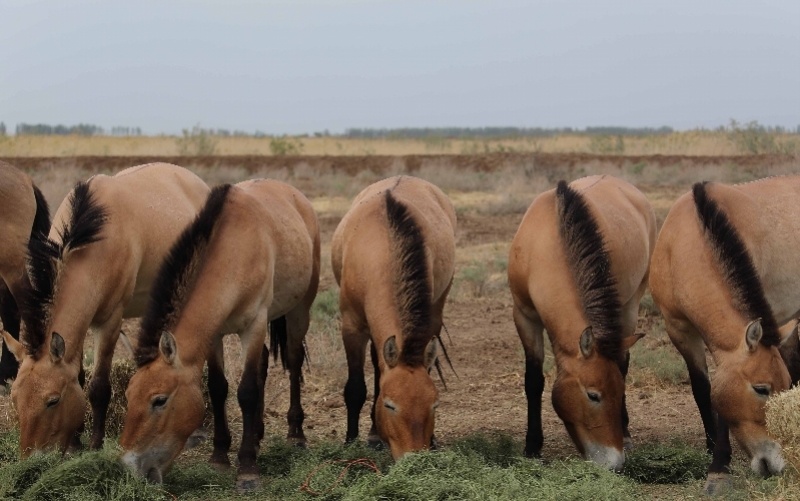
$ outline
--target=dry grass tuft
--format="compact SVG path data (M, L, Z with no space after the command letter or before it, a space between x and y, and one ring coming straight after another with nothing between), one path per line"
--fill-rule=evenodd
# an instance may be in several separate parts
M794 468L795 472L800 472L800 411L800 387L795 387L787 391L779 393L769 398L766 405L766 419L767 429L771 436L781 444L784 456L789 464Z

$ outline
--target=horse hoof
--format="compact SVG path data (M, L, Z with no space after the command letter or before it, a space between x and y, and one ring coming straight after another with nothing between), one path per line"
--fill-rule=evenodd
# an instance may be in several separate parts
M209 463L212 468L220 472L224 472L230 469L231 465L227 455L215 455L210 458Z
M207 430L201 429L197 429L191 434L187 440L183 450L187 451L196 447L200 445L207 440L209 434Z
M631 437L624 437L623 440L623 450L626 452L632 451L634 447L634 445L633 441Z
M289 444L294 446L294 447L302 449L306 449L307 447L307 443L305 438L303 437L288 437L287 440Z
M733 481L730 474L720 473L709 473L705 484L704 491L707 496L721 496L729 494L733 488Z
M380 451L384 449L385 445L383 441L376 435L371 435L367 437L367 445L374 450Z
M254 474L242 474L237 478L236 485L237 492L241 494L251 492L255 490L259 487L259 480L258 475Z

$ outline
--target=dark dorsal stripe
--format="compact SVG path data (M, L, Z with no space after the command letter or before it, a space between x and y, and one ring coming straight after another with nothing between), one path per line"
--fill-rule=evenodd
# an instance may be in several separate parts
M51 312L57 288L58 270L69 252L93 243L101 239L100 234L107 219L107 210L99 204L90 190L90 182L79 182L72 191L68 200L71 210L71 217L67 224L58 230L61 244L48 238L49 216L47 206L40 191L35 188L37 208L34 225L28 245L28 271L30 287L22 301L22 316L26 327L21 338L29 355L36 358L47 336Z
M766 299L762 283L751 257L739 233L723 210L710 196L707 190L707 181L693 185L693 195L697 214L719 264L726 283L731 289L738 310L750 321L760 318L763 330L761 341L765 346L776 346L780 344L781 338L771 307Z
M172 246L160 268L150 292L148 304L142 320L135 357L138 366L144 365L154 360L158 355L158 347L162 331L173 329L183 307L193 287L205 256L205 251L231 188L231 184L223 184L212 189L203 207L194 220L182 233Z
M561 237L587 320L592 329L598 352L609 359L616 360L622 355L621 350L621 305L618 294L616 281L612 274L610 258L601 232L583 196L562 180L557 185L556 193Z
M428 266L422 232L405 204L395 199L390 190L386 190L385 199L390 232L393 242L392 250L395 263L395 300L400 313L403 336L401 359L405 364L412 366L424 365L424 350L431 339L431 288L428 278Z

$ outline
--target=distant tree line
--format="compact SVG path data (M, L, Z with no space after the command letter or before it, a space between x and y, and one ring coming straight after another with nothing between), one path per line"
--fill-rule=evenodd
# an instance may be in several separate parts
M526 137L548 137L567 134L602 135L637 136L668 134L673 132L673 128L665 126L657 128L634 128L609 126L607 127L588 127L584 129L567 127L563 128L519 127L476 127L408 128L351 128L346 130L343 136L350 138L392 138L413 139L436 138L503 138Z
M100 126L89 124L65 125L60 124L56 125L20 123L16 125L15 133L19 136L26 135L73 135L88 136L105 135L106 131ZM111 128L110 135L117 136L142 136L142 131L140 127L115 126ZM5 126L3 123L2 129L5 133Z

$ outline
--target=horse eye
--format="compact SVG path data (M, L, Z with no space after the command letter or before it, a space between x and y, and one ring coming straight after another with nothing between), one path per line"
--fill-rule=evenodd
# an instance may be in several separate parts
M164 406L168 400L168 396L164 395L159 395L155 397L154 397L151 403L151 406L153 410L158 409Z
M58 404L60 401L60 396L53 396L55 397L50 397L46 402L46 406L47 408L51 408Z
M770 394L770 389L768 385L753 385L753 388L756 393L761 396L768 397Z
M595 403L599 403L601 399L600 393L592 391L587 391L587 396L589 400Z
M396 411L396 408L394 404L389 402L387 402L385 401L383 406L392 411Z

